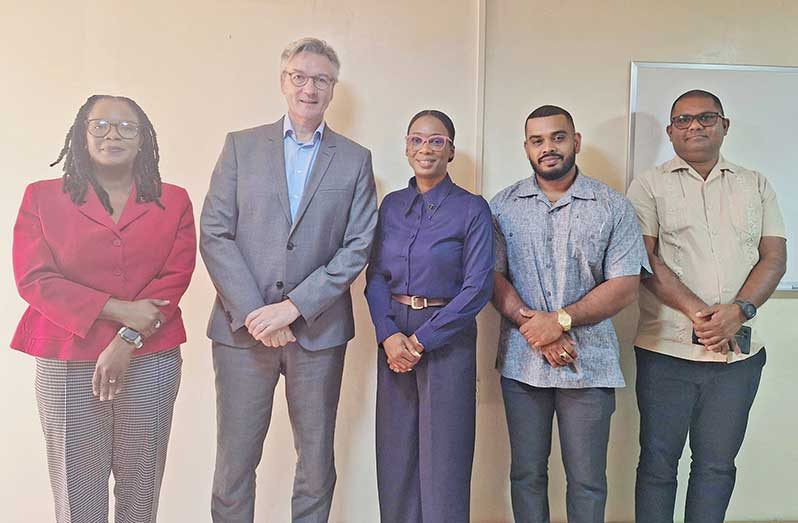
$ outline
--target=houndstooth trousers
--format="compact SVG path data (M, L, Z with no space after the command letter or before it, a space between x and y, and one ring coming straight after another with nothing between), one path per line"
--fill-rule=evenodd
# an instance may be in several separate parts
M133 358L126 375L123 391L113 400L100 402L92 393L92 378L96 361L65 361L37 358L35 385L38 407L46 444L49 475L54 497L57 523L108 523L109 477L114 474L115 523L148 523L156 521L159 495L166 457L174 404L179 386L182 360L179 347L169 350Z

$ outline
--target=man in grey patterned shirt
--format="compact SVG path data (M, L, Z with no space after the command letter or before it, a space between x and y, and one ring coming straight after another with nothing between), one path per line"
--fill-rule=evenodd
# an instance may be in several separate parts
M606 185L583 174L574 163L582 141L570 114L562 108L546 105L534 110L526 119L524 147L535 174L501 191L491 202L496 234L495 306L503 316L497 363L500 373L512 452L511 475L511 496L516 523L549 521L547 468L551 444L552 418L557 414L563 460L568 481L567 514L569 523L603 522L607 491L605 468L611 416L615 409L614 388L625 386L619 363L619 345L610 318L636 299L640 274L650 268L636 216L629 200Z

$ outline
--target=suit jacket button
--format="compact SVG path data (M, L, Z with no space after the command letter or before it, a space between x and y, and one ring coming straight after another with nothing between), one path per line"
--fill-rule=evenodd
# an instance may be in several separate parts
M282 289L284 285L285 284L281 281L277 281L275 284L275 285L278 289Z
M294 246L295 245L291 242L288 242L287 246L287 250L293 250Z

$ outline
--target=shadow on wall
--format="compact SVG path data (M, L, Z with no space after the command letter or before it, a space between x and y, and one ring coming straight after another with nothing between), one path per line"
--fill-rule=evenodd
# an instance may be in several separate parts
M591 136L583 136L582 148L577 161L579 166L584 168L587 174L609 185L617 191L625 194L627 186L631 179L631 175L627 172L627 158L611 158L605 154L606 148L599 143L590 140ZM635 139L639 145L634 153L634 170L639 173L656 165L658 150L652 144L659 144L666 140L665 124L651 114L645 113L635 113ZM596 137L615 136L624 136L627 128L627 121L623 116L606 120L597 125L592 135ZM633 147L634 143L627 146Z
M603 152L600 148L583 143L580 154L578 156L577 163L582 170L589 176L611 186L616 179L615 172L617 168ZM623 188L613 187L616 191L623 192Z
M657 164L657 156L660 151L659 145L663 143L663 140L668 141L666 130L666 124L659 120L654 115L649 113L638 112L633 115L634 119L632 123L635 134L633 138L635 143L629 144L629 147L634 147L636 142L638 146L633 152L633 173L627 173L627 184L630 183L633 175L642 173Z
M605 154L606 148L597 141L597 137L620 136L625 136L627 125L625 118L618 117L602 121L588 137L583 135L582 148L577 160L578 164L583 167L588 175L605 183L617 191L625 194L626 188L624 184L626 164L626 157L620 158L611 158Z
M365 502L373 505L372 511L377 514L377 498L374 430L376 406L376 363L379 356L373 327L371 323L367 303L364 297L365 273L361 273L351 287L357 336L348 345L341 391L335 441L337 474L339 478L344 478L349 488L336 490L333 513L338 517L363 512L357 506L363 506ZM370 473L363 474L364 469Z
M362 103L358 103L354 96L354 92L349 86L347 82L340 82L335 85L334 100L329 106L325 114L325 120L328 122L334 122L333 130L347 137L352 136L353 128L353 122L357 121L356 108L364 105Z
M473 192L474 190L474 178L473 173L475 172L476 166L474 159L469 155L457 152L454 159L450 164L449 173L454 183L467 190Z
M495 367L500 321L500 315L490 303L478 316L477 383L477 419L475 456L472 477L472 488L471 511L473 520L487 523L512 521L509 486L509 465L510 461L509 442L500 385L500 376Z

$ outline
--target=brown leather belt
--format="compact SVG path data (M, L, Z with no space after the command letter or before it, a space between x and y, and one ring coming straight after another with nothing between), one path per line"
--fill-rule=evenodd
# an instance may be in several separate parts
M450 300L438 298L427 298L422 296L392 295L393 300L402 304L409 306L414 310L421 310L430 307L438 307L446 305Z

